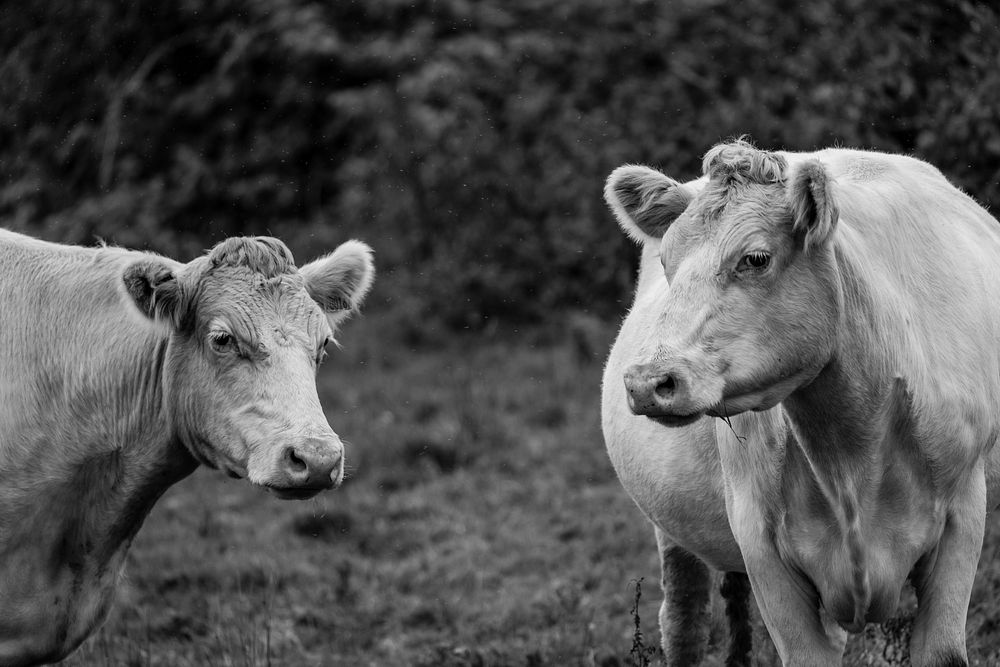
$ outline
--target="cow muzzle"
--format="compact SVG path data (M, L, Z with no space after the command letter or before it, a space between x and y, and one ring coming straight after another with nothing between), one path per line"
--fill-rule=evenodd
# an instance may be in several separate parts
M645 416L667 426L683 426L694 422L721 398L721 379L717 382L696 378L691 365L680 361L637 364L625 369L624 380L628 405L633 414ZM719 396L714 398L716 385Z
M344 467L343 445L337 435L330 437L320 437L308 438L296 444L284 446L281 451L276 473L265 486L281 499L304 499L309 498L324 490L338 487L343 479Z

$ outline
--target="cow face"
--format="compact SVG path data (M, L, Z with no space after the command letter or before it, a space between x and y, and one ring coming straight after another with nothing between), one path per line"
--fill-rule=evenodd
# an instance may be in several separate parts
M162 356L164 399L174 430L198 461L269 489L281 498L305 498L337 485L343 480L343 445L326 420L317 395L314 377L339 322L356 308L372 283L373 269L370 247L350 240L330 254L297 270L287 247L276 238L229 238L201 257L179 268L153 257L127 266L122 279L140 312L169 329L168 337L156 354Z
M813 379L831 357L841 304L832 245L837 216L829 177L819 162L804 163L790 170L783 157L738 144L714 148L705 159L706 186L699 194L649 169L628 166L615 171L609 180L605 195L624 228L632 236L659 243L660 257L669 286L650 347L640 353L624 375L631 410L670 425L685 425L705 414L721 416L771 408L799 387Z

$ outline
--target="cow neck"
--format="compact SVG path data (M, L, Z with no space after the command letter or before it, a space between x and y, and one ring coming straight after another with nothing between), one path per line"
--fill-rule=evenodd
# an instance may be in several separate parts
M838 248L836 256L842 295L836 344L824 368L811 383L793 392L783 403L797 437L798 445L807 457L816 477L830 489L830 495L863 495L873 472L881 469L880 464L894 441L895 425L905 420L910 407L910 398L905 380L894 376L891 370L898 365L891 356L900 345L886 344L889 339L904 339L903 325L890 303L884 304L873 295L870 276Z
M879 492L903 476L926 478L927 472L915 433L912 412L914 398L905 378L897 374L907 353L903 297L893 293L890 277L876 273L880 264L872 260L863 244L853 242L847 250L839 243L849 243L855 237L849 232L840 235L835 251L837 278L841 293L836 341L825 367L812 382L790 394L782 403L796 437L794 442L838 522L845 540L880 539L876 534L861 538L862 523L868 526L867 530L879 530ZM856 555L864 551L862 544L851 544Z
M192 473L198 464L181 441L172 422L169 396L166 390L166 366L172 342L170 335L156 331L151 355L148 350L141 351L136 363L140 369L137 382L123 378L119 399L156 407L133 415L133 436L124 441L120 455L122 475L128 482L119 486L123 493L116 499L120 511L107 532L111 542L108 547L115 550L114 541L130 542L155 502L169 487Z
M154 503L171 485L193 472L197 464L174 433L170 423L164 372L171 343L168 335L156 329L145 336L137 335L135 348L110 350L112 357L106 367L115 374L104 386L102 400L104 409L91 411L92 418L81 428L92 450L82 452L65 481L66 496L62 499L72 506L61 548L70 552L78 551L71 560L91 559L98 570L131 542ZM69 406L71 411L76 411L82 406Z
M922 468L910 418L912 399L905 380L889 372L896 364L889 356L894 346L879 344L897 333L898 322L891 311L879 310L873 295L849 261L838 255L838 267L843 295L837 340L828 363L812 382L792 393L782 404L796 438L789 440L789 464L801 471L809 470L837 525L843 554L850 562L851 579L840 581L840 587L823 592L833 600L850 601L848 610L840 606L838 622L856 632L868 621L892 610L898 599L898 588L909 567L877 578L870 569L870 548L886 540L889 529L879 506L880 494L894 483L891 477L908 474L920 475ZM916 533L927 530L933 510L913 524ZM909 517L897 517L907 525Z

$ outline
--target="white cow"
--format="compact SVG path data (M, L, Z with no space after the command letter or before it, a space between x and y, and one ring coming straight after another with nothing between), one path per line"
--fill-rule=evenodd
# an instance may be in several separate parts
M345 243L331 254L297 270L287 247L275 238L230 238L187 265L153 255L119 249L63 246L0 230L0 665L29 665L59 660L77 647L105 619L132 540L159 495L202 463L265 488L282 498L307 498L339 484L343 477L343 446L325 418L316 393L315 372L338 323L357 307L373 280L371 249L357 241Z
M623 167L611 175L606 193L622 224L635 233L661 239L657 255L670 287L659 300L639 301L636 308L651 309L645 344L632 349L624 373L629 409L661 425L694 429L708 416L726 419L725 429L716 427L727 513L765 622L785 665L838 665L848 632L892 616L906 578L915 585L919 604L910 646L913 665L966 665L965 618L981 546L986 512L997 505L1000 479L995 442L1000 431L1000 225L928 164L908 157L837 149L810 154L768 153L739 142L713 148L704 159L705 184L697 193L650 169Z

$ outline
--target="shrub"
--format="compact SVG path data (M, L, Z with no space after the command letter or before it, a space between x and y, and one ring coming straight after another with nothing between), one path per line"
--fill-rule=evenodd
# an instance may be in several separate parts
M933 163L986 205L1000 204L1000 128L994 118L1000 95L1000 9L964 0L901 6L893 0L698 2L515 0L347 0L317 4L306 0L36 1L28 8L0 9L0 211L8 226L60 241L89 242L95 237L187 257L229 234L274 233L286 238L298 254L313 255L349 235L363 236L377 248L384 305L405 310L409 321L475 329L492 320L531 321L566 307L602 315L620 311L630 289L635 252L615 228L600 196L605 175L622 162L650 163L682 178L695 176L701 154L717 140L747 133L762 146L804 150L838 144L912 153Z

